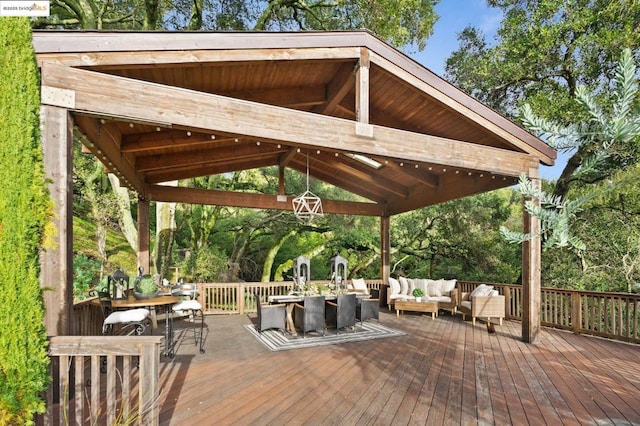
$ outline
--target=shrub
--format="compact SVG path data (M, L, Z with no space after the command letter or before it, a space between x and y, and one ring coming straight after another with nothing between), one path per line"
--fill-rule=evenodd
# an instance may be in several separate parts
M0 200L0 282L2 286L0 293L0 324L0 424L31 424L35 413L44 411L45 405L40 396L48 385L48 359L46 332L44 325L44 305L39 277L39 251L46 234L45 230L51 210L51 205L46 188L43 169L39 122L39 78L31 41L31 30L28 18L5 18L0 19L0 115L0 181L3 185Z

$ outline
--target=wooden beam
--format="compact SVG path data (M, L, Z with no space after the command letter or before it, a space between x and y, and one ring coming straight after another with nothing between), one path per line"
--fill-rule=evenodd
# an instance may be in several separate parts
M224 160L208 164L183 165L170 168L149 171L145 173L145 182L151 184L165 182L173 180L193 178L232 172L249 169L266 167L275 165L275 160L272 158L264 158L260 159L252 158L246 159L242 159Z
M447 173L439 177L439 183L438 187L434 188L426 186L419 186L411 189L411 193L408 199L395 200L389 202L388 214L393 215L437 204L471 195L489 191L513 185L518 181L512 177L493 176L485 174L480 178L480 173L476 173L471 176L464 174L459 174Z
M279 159L277 164L281 167L286 167L293 159L297 154L298 152L298 148L294 147L293 148L289 148L285 153L281 154Z
M409 192L407 187L399 183L376 175L373 169L359 162L344 155L337 156L326 154L311 156L312 163L324 164L326 168L331 170L333 175L340 175L340 179L335 180L338 182L346 181L358 187L366 186L376 193L379 190L391 195L391 194L401 198L407 198ZM324 169L317 167L310 167L310 174L318 178L317 174L319 169ZM301 171L301 165L297 164L297 170ZM337 186L344 186L340 185L333 184Z
M384 166L389 167L402 174L417 180L422 183L431 187L434 188L438 187L439 183L439 179L438 176L429 171L428 167L420 166L416 168L416 164L409 164L405 166L401 166L395 162L390 162Z
M93 146L88 147L91 151L105 166L111 172L115 174L118 178L132 189L143 195L144 187L128 157L122 155L120 151L120 145L121 135L114 126L106 124L101 124L98 119L92 118L85 116L79 115L74 118L76 122L93 144Z
M187 131L183 130L173 130L169 131L144 133L129 135L122 135L121 152L126 153L142 153L164 149L169 147L176 148L180 148L204 146L214 143L219 143L229 138L220 138L210 134L197 133L193 132L189 135Z
M42 68L42 80L44 85L75 91L75 109L107 114L117 112L123 115L151 121L162 119L176 125L229 133L238 133L265 140L286 141L295 145L320 147L335 150L439 164L468 169L480 170L517 177L521 172L537 165L537 158L531 155L432 136L372 125L373 138L357 136L353 121L234 99L83 70L47 65Z
M41 287L47 289L43 294L45 309L44 321L48 336L67 335L74 334L72 317L73 313L73 233L72 166L73 122L66 109L49 106L41 106L41 133L45 174L55 213L51 218L53 232L49 235L53 242L42 253L40 260L40 273Z
M355 78L354 71L354 64L350 62L345 64L340 67L329 83L326 88L326 100L323 104L319 105L311 111L315 113L330 115L332 112L351 90L354 89Z
M473 98L429 72L425 73L424 68L416 69L415 65L410 67L404 67L384 56L372 51L370 53L371 62L383 68L391 74L417 88L444 105L501 137L522 151L527 152L535 150L541 161L548 165L553 165L555 157L555 152L540 140Z
M45 50L50 50L54 53L37 53L36 58L39 66L48 63L77 67L98 67L105 68L111 66L131 68L172 66L188 64L202 64L262 61L323 60L334 60L357 59L360 55L360 49L356 47L302 48L276 48L268 49L264 48L254 49L230 50L226 49L220 50L190 50L198 44L193 44L186 49L174 50L160 50L138 49L130 43L130 35L128 45L119 51L109 52L104 49L92 52L92 46L105 45L95 39L84 44L84 49L78 45L73 52L66 52L60 53L59 49L64 46L64 42L50 40L50 37L42 37L34 32L33 36L35 48ZM74 41L79 44L76 36Z
M325 86L310 86L306 87L295 87L257 90L249 92L229 92L220 94L228 97L240 99L246 99L255 102L297 109L304 108L315 107L326 103L326 90Z
M286 210L293 211L292 204L293 197L285 197L281 202L278 195L233 192L180 187L180 188L156 185L148 185L146 191L151 201L174 202L192 204L215 205L263 209ZM322 199L323 213L371 216L380 216L383 212L379 204L371 203L353 202Z
M539 341L540 323L541 295L541 240L539 236L540 230L540 219L528 214L523 207L523 233L535 235L532 239L523 243L522 248L522 338L524 342L535 344ZM533 168L527 175L539 190L541 186L541 181L539 177L539 172L537 168ZM539 206L541 201L538 199L531 199L532 202Z
M368 49L362 48L361 51L361 55L358 67L356 71L355 102L356 102L356 121L362 123L368 124L369 122L370 101L369 96L369 69L370 65Z
M201 150L170 154L157 154L149 156L139 157L136 160L136 170L144 172L145 171L175 168L183 165L210 164L215 164L228 161L241 161L251 159L269 158L273 158L274 165L278 157L287 148L282 148L278 149L275 145L265 144L258 149L255 144L247 143L224 146L218 149Z

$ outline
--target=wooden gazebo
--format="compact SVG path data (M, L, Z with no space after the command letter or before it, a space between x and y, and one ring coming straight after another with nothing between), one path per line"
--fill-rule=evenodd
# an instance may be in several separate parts
M149 201L163 201L291 210L292 194L288 193L283 177L286 166L306 174L308 159L309 175L363 197L361 203L322 199L324 213L380 216L382 278L386 283L389 274L390 220L391 215L514 184L521 172L537 181L539 164L553 165L556 152L538 139L367 32L277 33L100 32L34 31L33 42L42 75L42 132L46 172L52 181L50 189L56 203L57 246L42 257L42 283L53 290L46 292L47 326L50 335L70 334L72 295L72 218L71 157L74 126L85 135L85 148L97 156L112 173L138 194L139 264L149 270ZM280 183L273 195L203 190L165 186L163 182L275 165L280 168ZM539 329L540 243L537 239L523 245L523 340L535 343ZM525 230L536 231L539 222L525 214Z

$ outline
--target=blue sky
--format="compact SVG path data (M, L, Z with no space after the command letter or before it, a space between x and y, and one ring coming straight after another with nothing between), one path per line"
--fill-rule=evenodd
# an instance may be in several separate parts
M493 40L502 18L501 10L487 6L485 0L442 0L435 8L440 17L435 26L433 35L428 39L426 48L422 52L408 51L409 56L438 75L443 76L445 63L451 52L458 48L457 36L466 26L472 25L481 29L488 41ZM566 155L559 154L554 167L540 166L541 177L548 179L556 179L560 174L567 160Z

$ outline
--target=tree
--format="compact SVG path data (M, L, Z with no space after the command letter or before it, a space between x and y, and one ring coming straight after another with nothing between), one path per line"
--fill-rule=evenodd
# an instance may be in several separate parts
M394 217L391 224L392 230L391 264L392 274L402 274L432 278L452 278L472 280L490 280L502 282L513 282L518 278L520 259L519 251L502 239L497 224L512 221L516 213L514 206L518 204L519 199L514 199L513 190L504 189L461 199L402 214Z
M548 140L553 147L562 151L575 152L574 156L580 156L580 165L574 168L572 164L566 166L551 195L538 189L524 174L520 179L519 190L525 197L538 199L541 203L541 208L530 200L524 205L528 213L541 219L541 234L544 248L568 248L576 251L579 256L585 249L584 243L571 232L571 225L583 205L595 196L595 192L588 192L581 197L570 200L566 198L570 182L579 182L583 185L589 185L610 177L617 171L637 163L640 155L640 102L636 69L630 49L624 49L617 69L610 100L602 101L603 105L599 105L594 95L590 94L584 86L577 86L576 91L577 102L584 107L589 118L586 122L564 125L535 116L527 104L523 109L523 120L526 126ZM502 228L503 235L511 242L519 242L529 240L535 235L508 231L506 228Z
M502 9L504 16L497 33L495 44L488 43L480 30L472 27L467 28L459 35L460 47L446 61L446 78L481 101L506 114L513 115L523 103L529 103L537 115L567 123L579 121L574 98L579 83L595 93L606 92L609 82L614 76L615 67L621 51L626 47L636 51L640 45L640 3L636 0L488 0L489 5Z
M0 282L3 286L0 295L0 353L0 424L27 424L33 421L33 414L44 412L45 404L39 396L48 386L48 359L46 332L44 325L44 306L39 277L39 254L48 237L55 231L47 226L52 208L45 182L40 135L39 114L40 110L39 77L31 42L31 33L28 18L1 18L0 23L0 80L0 114L2 121L0 128L0 158L2 162L0 177L3 186L0 201Z

